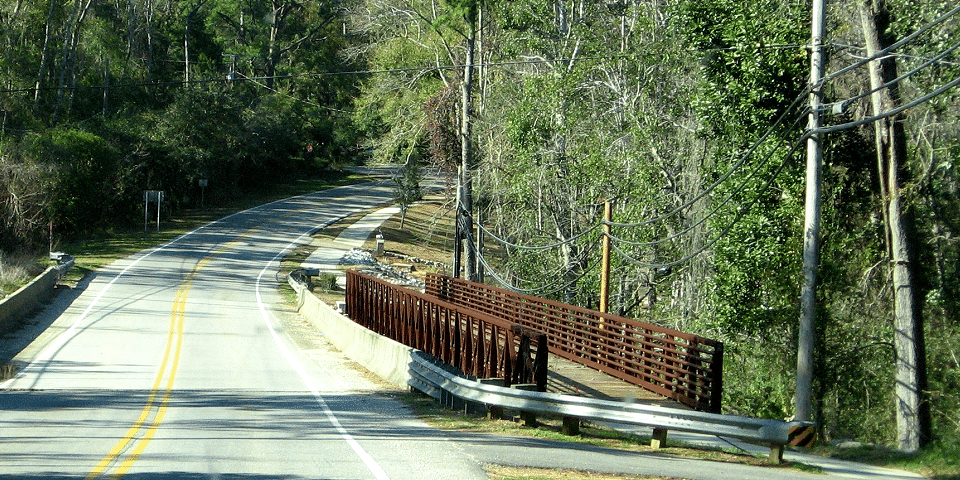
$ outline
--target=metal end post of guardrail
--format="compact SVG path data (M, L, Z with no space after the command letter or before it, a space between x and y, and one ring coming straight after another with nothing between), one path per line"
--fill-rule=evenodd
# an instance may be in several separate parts
M74 267L75 261L74 256L61 252L49 252L49 259L58 262L58 265L55 267L57 271L57 278L58 280L64 276L70 268Z
M815 446L817 438L816 427L813 423L804 423L797 425L791 426L788 431L788 441L787 445L791 446L809 448ZM771 444L770 452L768 458L769 463L782 464L784 451L786 445L782 444Z
M793 446L807 448L815 446L817 439L816 425L811 423L803 423L805 424L795 425L789 428L788 435L788 445Z

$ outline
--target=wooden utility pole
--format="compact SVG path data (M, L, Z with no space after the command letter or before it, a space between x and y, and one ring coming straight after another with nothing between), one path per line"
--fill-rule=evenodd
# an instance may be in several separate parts
M807 141L807 160L806 177L803 270L804 281L801 293L801 315L799 329L794 419L798 421L812 421L812 383L814 366L815 326L817 299L818 270L820 255L820 228L822 173L822 155L821 134L815 133L821 126L820 113L822 102L822 83L824 72L824 61L823 46L825 31L825 17L824 0L813 0L811 35L811 63L808 129L811 133Z
M612 222L612 202L608 200L604 204L604 220L602 244L601 274L600 283L600 288L599 311L603 313L609 313L609 288L610 266L611 227L610 222Z

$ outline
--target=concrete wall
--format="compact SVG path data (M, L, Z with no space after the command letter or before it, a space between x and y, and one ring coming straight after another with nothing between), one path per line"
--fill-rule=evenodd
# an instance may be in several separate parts
M4 334L16 328L22 319L40 306L42 302L49 298L60 275L59 270L55 267L51 267L31 281L31 282L10 295L0 300L0 334Z
M410 377L409 366L413 349L391 339L382 336L362 327L338 312L305 289L300 289L295 286L299 291L301 315L319 329L335 347L352 359L389 383L401 388L408 388L407 381Z

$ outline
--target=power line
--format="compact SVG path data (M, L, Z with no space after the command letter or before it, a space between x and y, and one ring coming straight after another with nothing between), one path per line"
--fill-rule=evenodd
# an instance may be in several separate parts
M565 278L560 275L553 275L558 280L535 288L521 288L514 285L506 280L493 269L482 254L479 251L476 256L485 269L485 273L489 274L499 283L504 287L516 293L532 295L548 295L569 288L577 283L594 270L598 264L598 262L591 263L579 273L576 277L569 280L561 281ZM521 279L521 282L530 283L535 283L532 281Z
M841 112L846 109L849 105L855 101L873 94L886 88L889 88L900 83L904 80L913 76L942 59L958 48L960 48L960 42L957 42L944 51L932 58L928 59L918 67L896 78L877 87L840 102L835 102L823 106L828 109L832 105L839 105Z
M806 98L809 93L809 89L805 89L784 111L771 127L752 145L736 163L703 191L690 200L660 216L638 222L631 223L603 222L616 227L636 227L643 226L663 221L690 207L710 193L742 167L765 140L773 134L776 128L785 120L792 109L800 104ZM801 110L801 116L805 114L805 110Z
M905 53L894 53L892 52L886 56L890 57L903 58L915 60L925 61L929 60L929 57ZM836 47L848 50L865 50L865 47L844 44L836 42L831 42L830 45ZM960 63L956 62L943 60L942 59L935 63L939 65L960 66ZM869 57L860 56L849 53L847 54L857 60L864 60Z
M711 192L723 182L728 179L745 164L761 145L769 138L779 125L783 123L791 109L797 106L806 95L806 92L797 97L760 139L740 158L736 164L705 190L691 200L663 215L640 222L632 223L622 223L601 221L567 240L549 245L537 246L520 245L498 237L481 224L475 222L482 231L501 244L522 250L530 250L535 251L553 249L569 244L583 237L602 225L607 224L618 227L633 228L641 227L665 220L694 204ZM749 174L743 181L714 208L706 215L689 225L681 231L665 238L647 242L638 242L630 241L604 233L616 242L637 246L652 246L672 241L693 230L711 218L733 199L738 193L742 192L774 154L773 149ZM803 108L794 120L787 131L793 131L804 118L805 113ZM777 175L784 168L785 162L777 168ZM764 191L772 184L773 178L765 184ZM787 155L791 155L797 150L795 145ZM756 203L759 197L749 205ZM676 263L672 263L664 266L671 266Z
M403 67L383 69L312 72L264 76L247 76L240 74L243 79L231 78L213 78L193 80L182 80L155 82L139 82L120 84L56 86L28 87L0 90L0 93L10 94L15 93L30 93L38 91L75 90L92 89L96 90L130 88L143 88L214 83L225 83L243 81L254 81L333 76L355 75L359 76L442 70L461 70L466 66L462 64L447 64ZM588 60L606 60L636 58L635 54L570 57L551 59L507 60L505 61L474 63L474 67L493 67L561 63ZM773 44L771 45L758 45L689 50L690 52L754 50L759 49L784 49L803 48L798 44Z
M533 251L554 249L565 245L570 244L583 237L600 227L600 225L596 224L581 232L565 240L553 244L540 246L531 246L516 244L501 238L489 231L488 229L478 222L474 221L474 224L478 226L481 230L500 244L513 248L521 250L529 250ZM468 216L470 214L465 212Z
M639 242L626 240L618 237L612 234L604 233L604 235L617 242L637 246L653 246L673 241L700 226L719 212L721 208L730 203L736 195L744 190L747 186L751 179L759 173L762 167L766 165L775 152L772 150L742 182L715 207L711 211L682 230L664 238L650 241ZM804 116L800 115L788 131L792 131L796 127L804 120ZM613 226L618 225L630 225L603 221L602 223ZM781 144L787 143L784 139Z
M228 82L231 80L223 79L201 79L197 80L183 81L143 82L120 84L98 85L50 86L44 87L30 87L2 90L0 90L0 93L31 93L39 91L74 90L85 90L89 89L96 90L147 87L153 87L176 86L192 84L200 84L224 82Z
M953 81L920 98L915 101L888 112L855 122L829 127L821 128L804 134L800 141L804 141L812 134L836 131L869 123L898 114L907 109L927 101L960 84L960 77ZM720 207L729 202L737 192L746 187L746 180L737 190L725 199L721 205L686 229L667 238L648 242L632 242L604 233L616 242L639 246L651 246L671 241L688 232L717 213ZM891 51L911 41L924 32L948 19L960 11L959 6L933 22L929 23L906 38L885 50L858 64L859 66L882 57ZM876 89L843 102L845 104L868 95L883 88L887 88L913 75L939 61L960 46L958 42L910 72ZM616 251L641 265L653 267L666 267L683 263L704 251L723 236L743 216L738 214L737 220L731 223L720 236L710 242L702 248L679 260L665 264L644 262L631 258L619 246L613 245ZM641 226L660 221L688 207L718 186L720 182L716 182L703 193L681 206L662 216L636 223L603 222L612 226L631 227ZM720 179L721 183L746 162L742 161L737 164ZM772 130L771 128L751 149L745 157L749 157ZM785 114L810 92L806 90L784 113ZM750 179L766 161L766 159L750 174ZM851 66L837 72L836 76L857 66ZM748 210L760 198L758 197L749 203ZM799 148L797 143L788 155L791 155ZM765 188L773 181L771 177ZM784 164L777 171L782 171Z
M734 219L727 225L713 238L700 247L680 258L669 262L649 262L637 259L626 252L618 245L620 243L639 246L653 245L670 241L693 229L710 218L732 199L735 194L743 190L749 180L759 172L759 167L753 171L737 190L725 198L723 202L693 225L681 232L661 240L650 242L633 242L627 241L613 235L608 235L613 241L612 246L615 251L629 262L640 266L654 268L663 268L676 266L687 262L707 251L733 229L761 198L761 194L766 191L781 174L799 148L805 144L807 133L797 140L784 156L780 164L763 184L759 193L746 204L745 208L739 209ZM512 285L497 274L491 268L491 275L500 283L506 287L518 291L536 292L546 290L557 282L535 289L520 289ZM766 163L774 153L770 153L760 166ZM549 247L554 248L563 245L565 241ZM536 251L544 248L541 247L527 248ZM587 231L591 231L599 225L594 225ZM792 127L796 127L799 121L795 121ZM480 262L488 266L485 259ZM636 225L634 224L613 224L617 225Z
M898 48L911 42L922 34L950 18L960 12L960 6L957 6L937 19L923 26L911 34L898 41L886 48L877 52L873 55L844 68L836 72L824 76L821 82L823 84L838 77L843 74L886 56Z
M596 262L592 267L588 266L582 273L575 278L561 284L559 280L565 277L559 273L549 276L558 280L536 288L521 288L514 285L497 273L496 271L487 261L480 250L475 247L472 235L467 235L466 240L473 248L476 253L478 260L485 268L485 272L490 274L496 281L506 288L517 293L534 294L554 293L574 285L596 266ZM582 261L588 257L588 251L584 249L578 261ZM536 283L529 280L520 279L521 282L528 283Z
M807 133L806 137L814 133L830 133L856 127L894 116L904 111L924 103L960 84L960 76L952 81L921 97L909 103L883 113L869 117L860 120L827 127L823 127Z

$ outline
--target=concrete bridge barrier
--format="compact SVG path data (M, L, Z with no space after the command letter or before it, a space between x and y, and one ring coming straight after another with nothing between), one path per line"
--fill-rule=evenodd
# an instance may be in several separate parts
M319 299L297 282L290 280L290 284L298 293L300 314L322 332L327 339L339 350L364 367L392 385L405 389L409 388L408 383L411 375L408 367L411 363L414 349L360 326Z
M0 334L5 334L16 329L21 321L32 312L37 309L52 295L54 286L66 271L73 266L74 260L68 255L59 254L55 259L60 261L59 265L50 267L27 284L16 291L0 300Z

